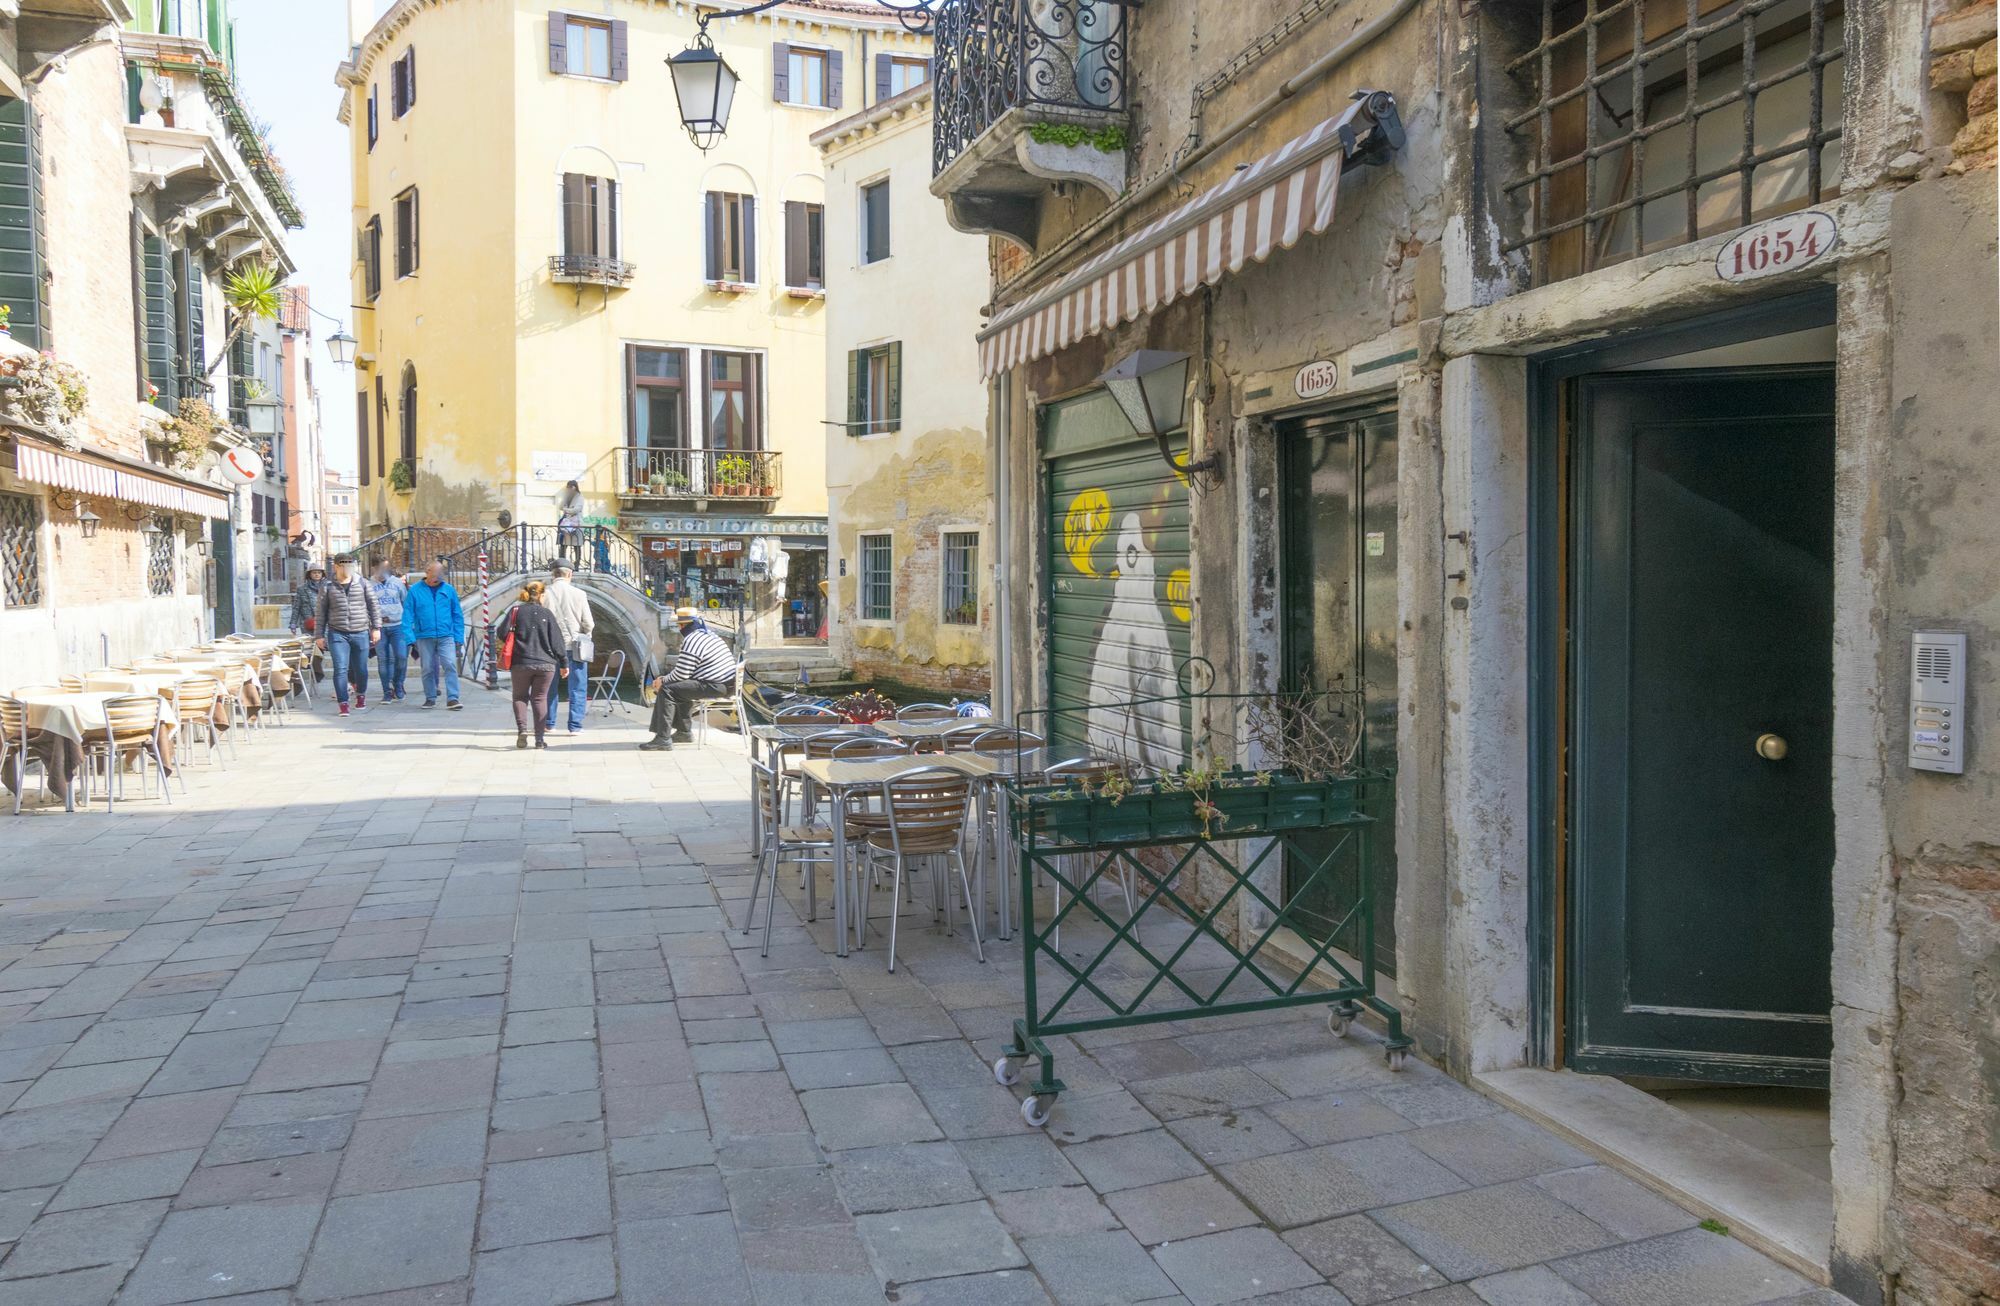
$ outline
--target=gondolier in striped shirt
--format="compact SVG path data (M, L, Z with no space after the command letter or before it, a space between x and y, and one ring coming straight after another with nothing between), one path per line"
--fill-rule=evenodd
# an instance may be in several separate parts
M738 663L729 645L702 622L692 608L680 608L676 615L682 639L679 655L670 670L652 684L658 695L654 704L651 723L652 737L639 747L646 751L670 750L675 742L689 742L691 707L696 700L726 697L733 693Z

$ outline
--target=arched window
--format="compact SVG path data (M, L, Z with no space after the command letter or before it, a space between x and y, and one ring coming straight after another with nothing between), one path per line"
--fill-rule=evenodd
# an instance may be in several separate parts
M407 362L402 374L401 399L400 457L408 462L414 472L417 444L417 414L418 388L416 372L413 364Z

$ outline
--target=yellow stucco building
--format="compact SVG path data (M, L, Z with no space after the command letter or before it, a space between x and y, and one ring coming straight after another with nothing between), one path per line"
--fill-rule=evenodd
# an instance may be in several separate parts
M366 0L350 58L340 69L341 117L352 133L355 254L360 535L399 525L492 526L500 519L554 525L565 482L578 481L588 524L615 526L638 546L657 598L762 608L759 637L818 631L818 579L825 574L825 187L812 133L928 76L928 46L878 6L834 0L796 0L759 15L711 22L713 44L741 79L727 136L704 156L682 131L666 61L692 43L703 6L679 0L592 0L566 10L508 0L399 0L369 25Z

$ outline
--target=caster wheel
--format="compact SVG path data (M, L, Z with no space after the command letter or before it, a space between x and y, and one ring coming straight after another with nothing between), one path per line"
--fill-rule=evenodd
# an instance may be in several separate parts
M1350 1027L1350 1018L1337 1010L1329 1010L1326 1023L1329 1033L1335 1037L1340 1038L1345 1037Z
M1397 1048L1386 1050L1385 1057L1388 1069L1392 1072L1400 1072L1405 1069L1408 1061L1408 1049Z
M995 1061L992 1068L995 1081L1003 1086L1012 1086L1019 1082L1020 1072L1010 1058L1002 1056Z
M1022 1102L1021 1114L1026 1124L1033 1128L1041 1128L1046 1125L1050 1117L1053 1100L1031 1095Z

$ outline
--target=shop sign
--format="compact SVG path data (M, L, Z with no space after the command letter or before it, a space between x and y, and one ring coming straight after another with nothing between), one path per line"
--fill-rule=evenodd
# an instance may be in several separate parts
M1815 263L1835 249L1839 242L1838 229L1830 215L1821 211L1808 211L1758 223L1743 230L1720 248L1716 261L1717 274L1725 281L1736 283L1753 281Z
M828 528L825 518L780 517L648 516L631 519L635 529L668 534L692 534L727 536L785 535L792 536L827 536Z
M1295 375L1293 384L1296 396L1303 400L1316 399L1332 393L1337 388L1338 376L1336 363L1328 360L1318 360L1302 366Z
M588 468L587 454L576 452L533 450L530 455L532 478L539 481L562 482L582 478Z
M745 541L738 539L689 538L653 536L641 536L640 543L648 557L663 558L682 552L706 552L720 554L745 552Z

